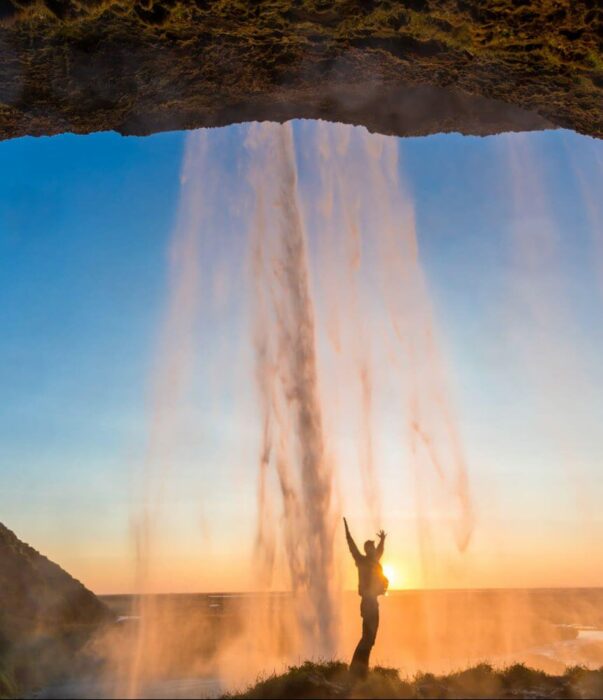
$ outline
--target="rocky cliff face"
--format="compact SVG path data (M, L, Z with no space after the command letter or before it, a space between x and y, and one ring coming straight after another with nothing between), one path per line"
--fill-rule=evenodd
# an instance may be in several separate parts
M65 670L73 661L73 654L100 624L111 619L108 609L95 595L57 565L17 538L15 534L0 523L0 697L2 697L2 684L16 683L16 687L42 683Z
M565 127L598 137L603 136L603 10L597 0L411 0L264 0L258 3L241 0L0 0L0 138L71 131L79 133L111 129L127 134L146 134L155 131L220 125L247 120L284 120L295 117L319 118L363 124L373 130L401 135L415 135L454 130L481 135L500 131Z

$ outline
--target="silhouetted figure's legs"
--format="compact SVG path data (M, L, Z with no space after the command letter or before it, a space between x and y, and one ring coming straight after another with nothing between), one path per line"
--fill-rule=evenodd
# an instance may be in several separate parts
M361 676L365 676L368 670L370 653L375 643L379 622L379 607L377 597L362 597L361 602L360 610L363 622L362 629L362 637L357 646L352 659L350 670L356 675Z

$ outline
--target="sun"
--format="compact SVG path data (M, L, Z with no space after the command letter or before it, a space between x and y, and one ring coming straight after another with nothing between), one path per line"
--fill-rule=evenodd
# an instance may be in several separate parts
M401 578L393 565L388 563L382 565L384 575L386 576L389 582L389 589L393 590L401 587Z

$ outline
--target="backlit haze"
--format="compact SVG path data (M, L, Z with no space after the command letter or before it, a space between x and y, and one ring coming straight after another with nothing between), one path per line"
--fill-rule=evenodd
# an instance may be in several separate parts
M449 508L430 505L420 516L449 534L434 539L427 553L420 545L415 483L408 467L400 406L388 384L387 357L396 350L336 334L340 324L331 305L342 282L325 267L319 215L304 208L314 305L319 323L318 346L333 344L332 357L351 357L359 345L371 347L374 378L383 391L375 396L369 419L349 409L354 382L334 390L328 366L319 367L319 381L338 409L338 423L327 424L328 450L335 464L337 503L359 545L381 526L388 532L384 562L393 588L442 588L602 586L603 408L603 143L567 131L474 138L450 135L398 140L399 177L414 205L418 244L449 396L467 465L473 531L463 552L454 547ZM141 484L153 416L153 382L170 327L170 262L178 216L185 140L197 137L172 132L138 139L110 134L19 139L0 144L0 520L99 594L136 591L136 515L144 498ZM210 132L220 155L221 179L196 173L221 215L200 242L191 357L185 358L190 378L170 415L172 439L155 535L156 558L149 588L160 592L257 590L252 564L257 528L258 455L263 437L251 327L253 289L244 208L236 206L241 189L227 184L240 178L238 158L245 136L241 126ZM295 121L293 130L301 191L318 188L309 145L314 125ZM392 321L378 294L379 274L369 269L363 282L364 308L370 310L371 324L358 323L358 337ZM379 487L381 521L376 524L362 476L363 420L370 420L374 467ZM344 552L344 588L356 587L354 565ZM277 571L273 589L288 588L287 576ZM343 527L336 546L343 548Z

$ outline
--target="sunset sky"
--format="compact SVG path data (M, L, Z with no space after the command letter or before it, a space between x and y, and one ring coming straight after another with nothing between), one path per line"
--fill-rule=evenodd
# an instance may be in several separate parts
M464 554L455 551L444 512L427 514L434 537L427 579L421 569L411 483L405 464L405 438L385 397L375 412L376 455L383 498L383 526L389 533L385 560L395 573L395 587L603 586L602 519L603 486L603 142L563 131L481 138L444 135L399 140L400 168L414 201L420 250L468 464L476 521L472 542ZM134 590L133 514L141 500L139 476L149 432L149 393L168 296L167 275L171 233L176 221L185 133L166 133L138 139L108 134L17 139L0 145L0 521L99 594ZM254 589L249 566L255 533L257 465L260 432L247 318L243 233L234 226L206 251L200 266L212 294L202 300L194 385L184 400L177 447L164 496L160 536L161 566L154 587L164 591L229 591ZM361 495L353 426L332 436L342 508L359 543L374 533ZM221 131L225 168L233 168L243 129L235 126ZM306 130L295 124L296 147L303 176ZM227 186L216 194L225 210L233 206ZM352 564L345 558L345 587L354 587ZM308 226L311 251L318 234Z

